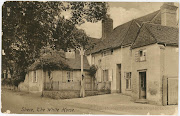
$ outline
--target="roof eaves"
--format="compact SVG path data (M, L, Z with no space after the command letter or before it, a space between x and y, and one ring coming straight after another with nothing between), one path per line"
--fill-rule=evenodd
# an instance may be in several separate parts
M136 47L131 47L131 49L134 49L146 46L154 44L156 44L156 42L155 42L153 43L152 43L140 46Z

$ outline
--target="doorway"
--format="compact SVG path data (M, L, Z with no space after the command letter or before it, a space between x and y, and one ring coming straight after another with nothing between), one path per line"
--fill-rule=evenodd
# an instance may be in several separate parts
M140 79L139 88L140 86L139 91L140 89L139 94L139 98L142 99L146 99L146 71L142 72L139 72L139 81Z
M119 89L118 92L121 93L122 92L121 87L121 64L117 64L117 89Z

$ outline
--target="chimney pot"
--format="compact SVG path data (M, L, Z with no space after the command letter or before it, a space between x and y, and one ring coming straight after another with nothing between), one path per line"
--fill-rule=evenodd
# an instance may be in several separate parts
M160 9L161 11L161 25L175 27L177 26L177 22L176 11L178 7L175 6L174 3L170 2L167 2L163 4Z
M108 14L106 18L102 20L102 40L108 37L109 37L113 30L113 21L109 16Z

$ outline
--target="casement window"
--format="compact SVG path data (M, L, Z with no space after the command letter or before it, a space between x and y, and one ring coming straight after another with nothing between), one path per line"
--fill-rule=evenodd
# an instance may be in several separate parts
M130 90L131 88L131 72L125 72L124 76L126 80L126 89Z
M105 82L108 81L108 70L103 70L103 79L102 77L103 80L101 81Z
M35 82L37 82L37 71L33 71L33 77L32 81Z
M73 72L71 71L67 71L67 82L73 82Z
M136 58L136 62L146 61L146 49L142 50L140 50L136 52L135 56Z

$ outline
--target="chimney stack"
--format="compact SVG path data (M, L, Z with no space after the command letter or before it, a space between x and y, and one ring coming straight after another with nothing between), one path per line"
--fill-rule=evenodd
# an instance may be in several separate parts
M108 14L105 19L102 20L102 40L106 38L112 33L113 29L113 21Z
M167 2L163 4L160 9L161 11L161 25L175 27L177 27L177 22L176 11L178 7L175 6L174 3L170 2Z

